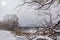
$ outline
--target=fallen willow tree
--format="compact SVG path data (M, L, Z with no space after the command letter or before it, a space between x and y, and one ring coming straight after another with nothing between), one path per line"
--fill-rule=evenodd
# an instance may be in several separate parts
M60 20L58 23L53 26L45 28L44 28L41 30L38 29L34 34L28 35L27 36L28 39L31 40L32 40L38 36L41 35L50 37L54 40L56 39L54 37L58 36L55 34L60 33L55 31L60 25ZM40 33L41 32L43 33Z

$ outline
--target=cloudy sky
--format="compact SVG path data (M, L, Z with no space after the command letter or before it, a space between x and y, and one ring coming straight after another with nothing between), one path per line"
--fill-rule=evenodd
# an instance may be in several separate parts
M46 13L50 11L48 10L40 10L38 11L34 10L35 6L34 6L29 9L28 10L28 6L26 5L23 6L19 12L17 11L21 8L18 7L16 10L13 10L17 5L23 3L22 1L18 0L0 0L0 20L2 20L4 18L2 17L8 14L16 14L18 16L20 25L25 26L32 24L35 19L35 23L37 18L43 18L48 16L40 17L39 17L34 13L38 13L36 14L41 13L47 12ZM56 6L57 2L55 2L51 7L51 9L50 10L53 16L53 18L55 18L57 14L55 13L58 12L59 13L60 8L59 10L60 6L60 5ZM60 19L56 19L59 20L60 20ZM48 19L47 18L47 20L48 20ZM55 19L55 21L56 21L56 20Z
M17 14L20 20L19 21L21 25L25 25L29 23L26 22L32 23L29 21L33 20L31 19L35 17L34 16L33 13L32 15L33 11L31 8L30 10L26 9L26 6L25 6L21 9L19 13L18 12L19 8L17 8L17 9L13 11L14 8L19 4L24 3L22 1L16 0L0 0L0 20L2 20L5 15L10 14Z
M7 14L9 14L14 7L15 6L17 5L15 0L0 0L0 17L2 17L6 15Z

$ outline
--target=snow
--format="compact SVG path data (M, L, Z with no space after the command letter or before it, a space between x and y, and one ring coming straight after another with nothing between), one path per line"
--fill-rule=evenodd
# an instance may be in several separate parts
M17 36L16 39L19 40L29 40L24 36Z
M16 37L12 36L14 35L9 32L11 31L8 31L0 30L0 40L16 40Z
M29 40L25 37L27 36L18 36L11 33L11 31L4 30L0 30L0 40ZM52 39L47 36L43 36L39 35L40 36L35 36L37 37L32 40L34 40L38 39L38 38L50 40L54 40Z
M47 36L42 36L40 35L38 36L34 39L32 40L37 40L39 38L49 40L53 40L53 39Z
M25 36L19 36L12 34L11 35L11 31L1 30L0 31L0 40L27 40Z
M60 40L60 36L57 36L57 40Z

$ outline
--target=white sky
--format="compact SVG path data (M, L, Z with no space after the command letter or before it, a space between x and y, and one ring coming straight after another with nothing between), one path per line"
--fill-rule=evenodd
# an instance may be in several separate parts
M16 1L14 0L0 0L0 17L3 17L5 15L10 13L10 12L14 7L15 5L16 7ZM15 2L14 3L14 1L15 1Z
M22 1L18 1L18 0L0 0L0 20L2 20L4 15L5 16L6 14L16 14L19 17L19 22L21 25L26 26L33 23L33 19L37 19L37 17L39 18L37 15L34 14L34 11L35 13L39 13L38 11L35 10L34 9L35 6L29 9L27 9L27 5L24 5L18 14L17 12L19 8L14 11L11 10L14 9L19 4L22 3ZM56 17L56 11L58 11L59 12L60 9L59 8L60 8L60 5L56 7L53 7L56 6L57 3L54 4L53 6L51 6L51 13L52 13L54 19ZM40 13L46 12L46 13L49 12L49 10L40 10ZM58 19L54 21L60 20ZM40 18L43 18L43 17L40 17ZM45 16L44 17L45 17ZM47 17L47 16L46 16Z

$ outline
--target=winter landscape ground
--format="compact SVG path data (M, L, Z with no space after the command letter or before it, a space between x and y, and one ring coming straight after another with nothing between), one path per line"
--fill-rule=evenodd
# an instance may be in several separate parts
M11 35L11 31L4 30L0 30L0 40L29 40L24 36L19 36L12 34ZM32 40L37 40L37 38L47 39L48 40L52 40L52 39L46 36L36 36L38 37Z

